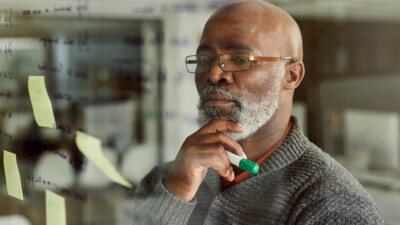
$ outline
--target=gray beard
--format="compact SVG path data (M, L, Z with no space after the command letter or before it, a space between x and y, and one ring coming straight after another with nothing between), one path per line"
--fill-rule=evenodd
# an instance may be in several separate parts
M278 107L278 100L280 88L280 80L278 76L274 82L272 88L268 93L266 98L258 102L250 102L242 96L235 95L228 92L225 88L218 86L207 86L200 94L200 98L198 106L198 123L201 127L212 120L230 120L238 123L244 126L244 130L242 133L224 132L236 141L243 140L256 132L265 124L266 124L273 115ZM234 100L236 104L231 109L219 107L208 107L204 106L205 97L209 94L218 94L226 96Z

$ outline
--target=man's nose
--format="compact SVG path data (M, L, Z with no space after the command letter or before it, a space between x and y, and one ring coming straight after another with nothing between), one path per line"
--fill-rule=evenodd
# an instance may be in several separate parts
M213 84L226 83L232 83L233 81L233 79L232 72L226 72L222 69L226 66L222 60L218 59L214 61L210 67L210 69L207 81Z

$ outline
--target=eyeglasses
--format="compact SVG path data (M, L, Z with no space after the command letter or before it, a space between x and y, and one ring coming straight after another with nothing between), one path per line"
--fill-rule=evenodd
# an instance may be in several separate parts
M252 61L272 61L289 60L292 62L296 61L291 57L274 57L256 56L252 56L247 53L227 53L217 56L217 58L213 58L207 55L191 55L186 57L185 62L188 72L193 73L204 73L209 71L216 59L220 60L219 61L219 65L223 71L228 72L237 72L249 70L252 68Z

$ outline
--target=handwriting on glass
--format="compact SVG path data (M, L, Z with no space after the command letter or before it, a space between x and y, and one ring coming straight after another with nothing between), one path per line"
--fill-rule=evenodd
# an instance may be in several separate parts
M13 72L11 71L5 71L1 72L0 70L0 77L7 78L5 79L13 80Z
M40 148L50 152L56 155L65 160L68 160L69 163L69 164L75 168L78 166L78 162L72 158L71 157L68 159L68 156L57 150L52 147L51 147L44 143L40 143ZM87 161L84 161L82 167L86 167L87 165ZM58 129L61 129L60 126ZM66 129L64 128L63 128L62 129ZM72 128L71 131L72 133Z
M13 97L13 95L12 91L0 91L0 97L11 98Z
M132 9L132 13L137 14L143 14L164 13L193 13L197 12L198 8L198 5L194 3L172 3L168 4L165 4L160 7L149 6L145 6L133 7Z
M62 132L67 134L74 135L76 131L83 131L83 129L79 128L75 128L68 125L57 124L56 127L56 129L61 131Z
M167 120L181 120L185 122L194 126L198 126L197 116L189 114L184 114L182 115L176 112L167 110L164 113L164 118Z
M66 38L60 39L62 38L56 37L52 38L47 36L43 37L42 37L38 40L43 43L43 47L47 47L53 45L63 45L74 46L74 45L78 46L78 48L80 52L90 52L89 45L89 33L87 29L85 29L77 31L76 37L72 38Z
M4 21L6 24L6 28L11 27L12 27L13 23L12 16L12 10L10 7L9 10L5 10L5 14Z
M21 11L22 15L25 16L34 15L47 14L51 12L54 13L67 13L76 12L78 13L78 17L82 17L83 13L83 12L87 12L89 9L89 5L88 0L84 0L82 3L81 0L77 0L77 4L74 8L73 5L55 6L54 5L52 9L47 8L23 9Z
M13 138L13 134L10 132L0 129L0 136L2 136L7 139L10 140L14 139Z
M72 101L77 104L84 106L88 104L89 100L88 101L88 97L82 97L82 96L75 99L69 94L67 93L56 92L52 97L53 99L58 100L63 100L68 102L72 102Z
M3 53L5 55L6 61L7 63L9 56L13 55L12 54L12 43L10 42L5 44L3 50L0 45L0 53Z
M64 68L63 64L61 63L60 63L57 65L50 66L45 62L41 63L37 62L37 68L41 71L45 71L54 72L60 74L65 74L69 76L70 77L74 76L75 78L82 79L87 81L89 78L89 73L88 68L84 67L85 68L77 68L79 69L71 68Z
M76 199L82 201L87 201L87 196L84 195L75 191L67 190L69 189L61 187L54 182L41 176L39 176L35 177L32 172L30 172L27 177L28 180L30 185L34 188L35 184L40 184L48 187L52 187L62 194L64 194L68 196Z
M2 109L0 111L0 115L5 118L12 118L12 112L8 110Z

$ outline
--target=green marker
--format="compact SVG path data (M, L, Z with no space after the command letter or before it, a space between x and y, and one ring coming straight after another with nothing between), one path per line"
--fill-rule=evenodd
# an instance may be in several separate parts
M259 167L256 163L244 158L238 156L230 152L231 151L226 151L228 155L229 159L231 163L232 164L236 166L253 174L255 174L259 171Z

